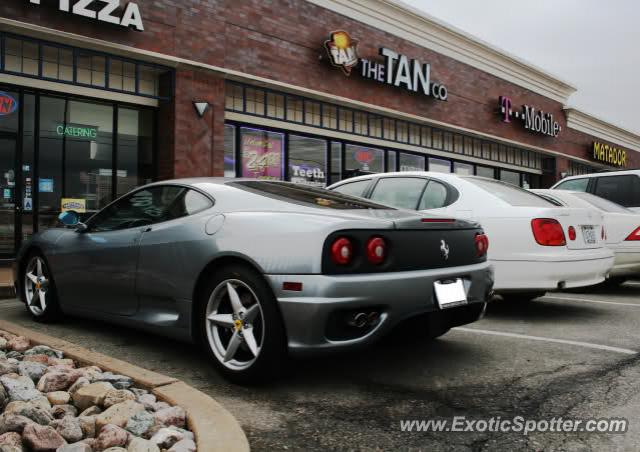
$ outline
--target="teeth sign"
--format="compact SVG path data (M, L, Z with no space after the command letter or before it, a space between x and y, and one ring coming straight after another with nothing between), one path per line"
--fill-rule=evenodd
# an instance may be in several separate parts
M72 14L89 18L102 22L108 23L140 31L144 31L144 26L138 5L133 2L129 2L121 9L121 0L58 0L58 10ZM29 0L30 4L40 5L42 0ZM47 2L51 0L44 0Z

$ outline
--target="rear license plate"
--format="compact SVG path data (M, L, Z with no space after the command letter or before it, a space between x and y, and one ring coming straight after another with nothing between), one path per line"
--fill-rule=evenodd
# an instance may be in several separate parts
M434 282L434 288L437 302L439 307L443 309L467 303L466 293L462 279L458 278L455 279L438 281Z
M588 226L582 226L581 225L583 238L585 243L590 244L595 244L596 242L596 238L595 227L590 225Z

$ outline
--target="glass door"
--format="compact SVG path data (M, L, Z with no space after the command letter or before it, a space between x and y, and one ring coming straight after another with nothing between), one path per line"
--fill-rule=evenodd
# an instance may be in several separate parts
M17 251L19 232L19 226L17 220L20 209L20 203L19 196L16 185L17 177L16 165L17 161L16 148L16 135L10 134L0 133L0 259L5 258L14 258Z

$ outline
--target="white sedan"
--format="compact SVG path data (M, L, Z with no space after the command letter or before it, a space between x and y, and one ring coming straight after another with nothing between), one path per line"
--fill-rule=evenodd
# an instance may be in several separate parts
M614 266L610 273L610 277L607 282L612 285L621 284L627 279L640 276L640 215L620 205L589 193L560 190L531 190L534 192L562 206L594 208L603 213L606 236L606 245L614 251L615 255Z
M400 208L424 211L446 217L471 219L480 222L491 243L487 256L494 266L495 276L494 290L505 298L532 299L543 295L546 291L595 285L604 281L614 262L613 252L605 246L602 214L593 209L575 208L560 208L542 197L510 184L487 178L430 172L400 172L375 174L346 179L328 188L342 193L368 198L377 202Z

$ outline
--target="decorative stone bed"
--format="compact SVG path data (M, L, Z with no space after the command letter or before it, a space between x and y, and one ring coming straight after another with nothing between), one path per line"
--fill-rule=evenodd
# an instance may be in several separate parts
M52 451L63 452L99 452L196 452L194 434L186 429L186 413L183 408L160 401L147 390L135 387L131 377L104 372L97 366L79 367L72 359L65 359L62 352L43 345L32 346L27 338L0 331L0 416L0 452Z

